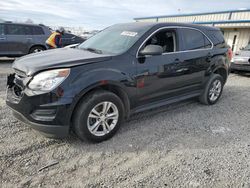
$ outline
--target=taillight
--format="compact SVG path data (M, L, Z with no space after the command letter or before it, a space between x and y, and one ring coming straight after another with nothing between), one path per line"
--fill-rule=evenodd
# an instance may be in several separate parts
M232 60L233 56L233 52L231 48L229 48L228 51L228 55L230 62Z

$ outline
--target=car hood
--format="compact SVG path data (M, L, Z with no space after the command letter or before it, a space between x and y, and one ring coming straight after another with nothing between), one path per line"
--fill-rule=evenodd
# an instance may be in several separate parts
M29 76L32 75L37 72L53 68L63 68L70 67L97 62L104 61L111 59L111 56L106 54L98 54L84 50L68 48L63 48L61 49L49 50L42 52L37 53L28 55L18 59L13 63L13 69L15 69L24 73Z
M235 57L250 57L250 51L245 51L243 50L235 53Z

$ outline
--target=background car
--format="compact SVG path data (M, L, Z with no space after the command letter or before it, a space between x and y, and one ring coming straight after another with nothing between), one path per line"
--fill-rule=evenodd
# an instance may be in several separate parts
M78 44L83 42L86 40L82 38L73 34L69 33L65 33L62 37L62 43L63 47L74 44Z
M46 46L45 43L46 39L50 36L51 32L49 28L43 25L25 24L6 22L4 23L0 23L0 56L4 56L11 57L20 56L41 51L46 50Z
M244 48L239 51L240 52L235 53L233 60L232 58L231 70L234 71L250 71L250 44L249 44Z

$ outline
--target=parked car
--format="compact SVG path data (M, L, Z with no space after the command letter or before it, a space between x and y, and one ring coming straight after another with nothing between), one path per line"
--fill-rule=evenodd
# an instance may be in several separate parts
M7 56L11 57L20 56L45 50L46 48L45 42L51 33L48 27L41 25L28 24L12 23L7 22L5 23L0 23L0 56Z
M235 54L232 60L231 69L233 71L250 71L250 44L249 44L244 48L239 51L240 52L235 53Z
M13 111L15 117L20 120L29 124L35 129L40 131L48 136L65 137L71 129L78 135L80 139L98 142L108 139L114 135L123 121L133 114L197 96L202 104L213 105L218 101L228 77L230 64L230 51L224 40L223 35L219 29L215 28L189 24L165 23L131 23L114 25L104 30L87 40L76 48L65 48L47 51L26 56L15 61L13 67L15 74L8 75L7 104Z
M73 34L69 33L65 33L62 37L62 43L63 47L70 45L81 43L85 41L86 40L82 38Z

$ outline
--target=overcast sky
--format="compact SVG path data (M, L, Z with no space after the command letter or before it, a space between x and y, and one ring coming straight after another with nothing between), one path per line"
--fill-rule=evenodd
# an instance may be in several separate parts
M29 18L38 23L42 23L47 25L66 26L78 26L85 27L89 29L100 29L116 23L127 22L131 22L136 17L140 17L160 15L165 15L182 13L193 13L217 11L230 10L246 8L250 9L250 0L171 0L35 0L0 0L0 19L15 21L24 21Z

